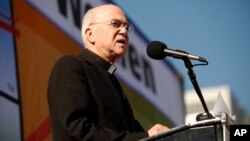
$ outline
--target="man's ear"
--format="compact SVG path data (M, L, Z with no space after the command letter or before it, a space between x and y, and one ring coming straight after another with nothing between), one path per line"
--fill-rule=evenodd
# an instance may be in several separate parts
M96 43L95 42L95 37L93 33L91 28L87 28L85 31L85 34L86 40L92 44Z

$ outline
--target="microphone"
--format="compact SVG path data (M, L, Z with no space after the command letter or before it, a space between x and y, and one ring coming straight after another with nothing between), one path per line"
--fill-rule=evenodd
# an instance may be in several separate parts
M181 59L182 58L187 58L193 60L195 60L203 62L207 62L208 61L204 58L194 55L192 55L184 51L178 50L168 49L166 44L163 43L159 41L153 41L149 43L147 47L147 53L150 58L160 60L160 59L164 59L166 56L170 56L172 57Z

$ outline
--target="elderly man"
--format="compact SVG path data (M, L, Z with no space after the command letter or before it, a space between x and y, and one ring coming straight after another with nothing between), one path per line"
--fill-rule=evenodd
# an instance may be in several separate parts
M124 56L128 48L129 38L127 33L133 28L128 22L123 11L119 7L109 4L96 7L88 11L84 16L82 28L82 35L85 47L79 56L64 56L56 63L51 74L48 87L48 101L52 125L53 137L54 141L69 141L92 140L109 140L127 140L131 141L140 139L166 131L168 128L158 123L146 132L134 117L132 110L126 97L119 83L114 75L115 68L114 63L120 58Z

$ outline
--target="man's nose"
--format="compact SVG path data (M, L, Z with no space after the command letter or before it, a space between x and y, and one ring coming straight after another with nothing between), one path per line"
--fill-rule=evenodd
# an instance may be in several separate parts
M126 33L127 35L128 31L127 29L126 26L122 26L121 25L120 30L122 33Z

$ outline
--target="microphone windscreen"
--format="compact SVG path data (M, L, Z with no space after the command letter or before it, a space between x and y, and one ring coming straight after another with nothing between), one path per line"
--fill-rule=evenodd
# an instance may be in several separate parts
M159 41L153 41L149 43L147 47L147 54L150 58L160 60L160 59L164 59L166 56L165 52L164 54L164 49L168 48L166 47L168 46L163 43Z

